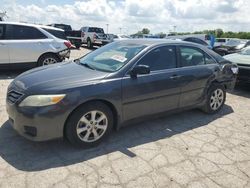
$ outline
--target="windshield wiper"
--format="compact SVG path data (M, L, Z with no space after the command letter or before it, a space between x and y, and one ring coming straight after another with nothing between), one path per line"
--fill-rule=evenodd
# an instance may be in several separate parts
M80 65L82 65L93 70L96 70L94 67L86 63L82 63L81 64L80 59L75 59L74 62Z
M82 65L93 70L97 70L95 68L86 63L80 63L80 65Z

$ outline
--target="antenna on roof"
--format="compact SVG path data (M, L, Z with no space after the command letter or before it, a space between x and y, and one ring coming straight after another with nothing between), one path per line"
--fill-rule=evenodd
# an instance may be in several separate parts
M7 13L6 11L2 11L4 12L0 12L0 21L4 21L4 17L8 18Z

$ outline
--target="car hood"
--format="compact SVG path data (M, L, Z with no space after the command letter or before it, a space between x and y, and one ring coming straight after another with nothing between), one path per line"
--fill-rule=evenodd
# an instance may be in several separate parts
M232 54L224 56L222 57L234 63L239 64L250 65L250 55L244 55L237 53L233 53L235 54Z
M27 71L20 75L14 80L12 84L20 90L26 91L30 89L42 90L43 91L47 90L60 89L66 89L71 87L75 85L82 85L89 84L95 82L95 83L101 80L106 77L109 73L102 72L90 69L79 64L74 62L66 62L64 63L60 63L53 65L37 68Z

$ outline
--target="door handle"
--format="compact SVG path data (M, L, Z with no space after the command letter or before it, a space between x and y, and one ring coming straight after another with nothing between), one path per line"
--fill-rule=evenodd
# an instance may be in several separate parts
M4 43L0 43L1 46L7 45Z
M183 76L178 75L174 75L169 78L175 80L181 78Z

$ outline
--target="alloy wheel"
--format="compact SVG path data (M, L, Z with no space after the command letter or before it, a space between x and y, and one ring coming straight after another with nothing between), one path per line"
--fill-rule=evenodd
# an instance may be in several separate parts
M57 63L56 59L52 58L46 58L43 62L43 67L45 65L49 65Z
M210 100L210 105L211 109L215 111L216 110L220 108L223 103L224 97L224 93L222 89L216 89L212 94Z
M81 117L81 118L78 122L76 130L77 134L77 135L82 141L87 142L92 142L96 141L102 137L107 129L108 125L108 121L107 117L103 112L99 111L90 111Z

